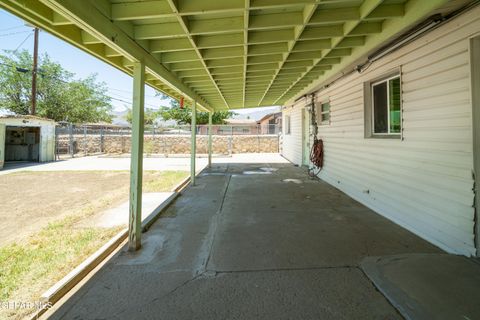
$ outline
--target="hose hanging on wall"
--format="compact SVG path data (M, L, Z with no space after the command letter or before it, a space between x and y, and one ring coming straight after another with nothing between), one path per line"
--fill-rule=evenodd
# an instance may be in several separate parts
M315 94L310 95L312 99L311 106L311 121L313 128L313 142L312 147L310 153L310 162L314 165L308 168L308 172L309 176L313 178L319 174L323 167L323 157L324 153L323 148L323 140L318 138L317 135L318 131L318 127L316 119L315 100Z

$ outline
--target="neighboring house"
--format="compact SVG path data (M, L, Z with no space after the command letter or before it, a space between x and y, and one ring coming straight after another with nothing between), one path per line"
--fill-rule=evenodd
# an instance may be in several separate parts
M281 132L282 124L282 112L275 112L266 115L260 119L257 123L260 125L260 130L262 134L277 134Z
M479 237L478 215L475 211L475 179L471 172L479 172L480 104L480 7L477 6L430 31L368 64L358 71L348 72L334 82L324 83L310 94L283 108L283 156L299 165L310 165L309 156L311 142L311 104L315 105L318 136L324 142L324 165L319 177L379 213L451 253L475 255L475 239Z
M21 161L38 162L55 161L55 121L49 119L25 115L6 115L0 117L0 169L3 168L5 162Z
M226 125L212 125L212 134L223 135L228 135L230 134L237 135L246 134L244 135L253 134L259 134L259 127L256 121L252 119L225 119ZM208 125L199 126L199 130L198 134L208 134Z
M228 124L227 125L222 127L219 127L219 133L221 133L221 131L226 131L230 130L230 133L233 129L234 134L258 134L259 132L259 128L255 119L227 119L224 121Z

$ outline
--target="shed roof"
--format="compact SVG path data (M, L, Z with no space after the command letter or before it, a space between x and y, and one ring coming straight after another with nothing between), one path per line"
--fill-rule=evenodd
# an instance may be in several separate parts
M31 115L4 115L0 116L0 121L3 122L5 122L9 120L7 119L26 120L33 120L47 122L51 123L55 123L55 120L50 119L42 117Z

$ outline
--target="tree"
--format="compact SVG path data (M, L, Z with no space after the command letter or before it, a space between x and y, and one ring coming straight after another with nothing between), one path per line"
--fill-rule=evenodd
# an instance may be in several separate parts
M48 55L44 54L39 58L37 78L37 115L59 121L79 123L104 121L105 122L112 122L112 114L111 98L107 94L108 88L104 82L98 82L94 74L85 79L74 79L74 74L63 69L61 65L51 60ZM31 106L31 83L33 58L28 51L24 50L20 52L6 52L6 54L0 54L0 108L22 115L29 114Z
M159 111L159 115L165 120L174 120L181 124L191 124L191 117L192 113L191 109L187 107L181 109L177 101L172 99L171 107L162 107ZM236 113L229 111L217 111L212 114L212 124L224 124L226 123L225 119L228 119ZM196 123L199 125L208 124L209 114L208 112L196 112Z
M191 117L192 113L190 108L170 107L172 108L164 107L160 110L160 114L164 120L176 120L180 124L191 124ZM218 111L213 113L212 118L212 124L224 124L227 122L224 120L230 118L234 113L230 111ZM196 123L200 125L203 124L208 124L209 114L208 112L197 112L196 117Z
M147 108L144 112L144 124L147 125L151 125L155 124L156 121L159 116L159 111L156 111L152 109ZM125 117L128 123L132 124L132 109L129 108Z
M181 109L178 101L169 97L161 92L158 92L155 94L164 100L170 100L170 107L162 107L159 111L159 115L165 120L174 120L181 124L191 124L191 109L187 107ZM226 123L225 119L232 117L236 113L229 111L218 111L213 113L212 118L212 124L224 124ZM196 123L199 125L208 124L209 112L196 112Z

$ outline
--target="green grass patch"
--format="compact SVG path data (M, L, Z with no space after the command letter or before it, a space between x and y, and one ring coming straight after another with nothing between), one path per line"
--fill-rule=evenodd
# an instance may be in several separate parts
M39 301L40 295L47 289L58 281L98 249L122 229L121 227L108 229L100 228L74 228L75 223L80 219L77 217L68 217L51 223L37 234L20 243L14 243L0 248L0 301L19 301L28 302ZM7 318L12 317L18 318L36 310L5 310L9 314L4 314Z
M12 301L31 302L39 301L41 294L61 279L120 231L124 227L108 228L88 227L83 223L102 211L128 199L129 180L127 175L124 182L117 187L97 195L93 198L84 198L85 204L69 209L70 214L53 221L32 235L23 237L23 240L0 247L0 302ZM190 173L184 171L144 171L143 192L168 192ZM11 310L0 309L0 319L20 319L36 310L27 309ZM84 179L98 179L99 172L108 178L106 174L114 172L99 171L89 173ZM14 174L33 175L50 175L56 173L42 172L24 172ZM86 173L71 172L77 175ZM128 174L128 170L121 173Z
M143 182L143 192L168 192L172 191L172 188L176 186L179 182L189 176L189 172L183 171L157 171L159 172L151 171L146 171L147 175Z

